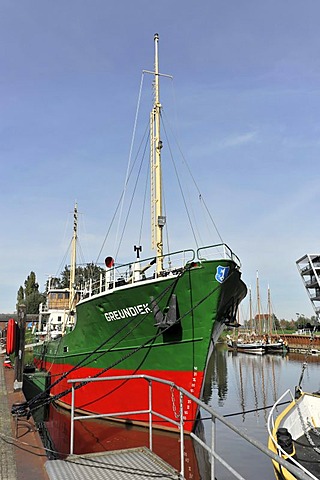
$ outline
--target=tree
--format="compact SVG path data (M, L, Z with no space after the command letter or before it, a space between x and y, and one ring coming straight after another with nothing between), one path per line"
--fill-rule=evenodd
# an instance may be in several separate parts
M22 286L20 286L17 294L17 304L19 305L24 303L24 290Z
M84 266L76 266L75 279L76 288L81 288L79 287L83 286L91 277L93 282L99 281L100 277L100 274L104 272L103 268L98 266L93 263L89 263ZM70 280L70 267L66 265L61 275L60 284L61 288L68 288Z
M36 276L34 272L32 271L31 271L24 283L25 289L25 291L24 292L26 297L32 294L39 291L39 286L37 282L36 281Z
M45 299L45 295L39 292L39 286L36 280L36 274L32 271L28 276L24 283L24 288L20 285L17 295L17 310L19 305L24 304L26 305L26 314L37 314L39 311L39 306Z

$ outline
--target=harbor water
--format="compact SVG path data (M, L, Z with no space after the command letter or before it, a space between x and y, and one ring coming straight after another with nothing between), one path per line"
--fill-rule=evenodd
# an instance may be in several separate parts
M306 363L301 387L307 391L320 391L320 356L290 353L284 356L276 354L258 355L230 352L223 343L217 345L210 359L203 397L203 401L245 433L267 446L267 417L273 403L288 389L294 390L300 379L305 361ZM148 445L148 431L144 428L133 427L128 421L124 426L113 422L91 420L75 422L75 453L80 454ZM219 455L230 464L246 479L273 480L274 476L271 460L218 422L216 422L216 448ZM51 405L44 422L40 422L40 429L45 445L51 451L50 458L56 458L56 451L62 458L69 453L70 443L70 416L67 411ZM210 478L210 464L206 453L188 437L185 444L185 478L195 480L200 479L205 480ZM157 432L154 439L154 451L179 471L179 435L166 432ZM198 429L208 445L211 441L211 423L208 419L205 411L200 412L202 420L198 424ZM218 480L228 480L235 477L217 462L215 475Z

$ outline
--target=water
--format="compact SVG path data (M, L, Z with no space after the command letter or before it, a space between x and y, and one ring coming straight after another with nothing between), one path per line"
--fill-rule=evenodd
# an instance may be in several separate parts
M270 408L273 404L288 388L294 391L294 387L298 385L305 356L297 353L290 353L285 356L277 355L253 355L242 353L237 354L226 350L225 346L218 345L210 361L210 373L205 391L205 401L221 415L227 416L228 420L251 436L267 446L267 419ZM217 437L218 453L233 465L237 465L241 474L248 479L270 480L274 478L273 471L270 460L253 447L240 440L217 422ZM320 391L320 377L319 373L320 357L309 355L307 365L303 377L302 388L307 391ZM226 480L231 478L229 473L217 466L217 480ZM207 439L210 435L206 431Z
M241 353L236 354L227 350L224 344L219 344L215 350L210 360L204 392L204 401L220 414L227 417L229 421L266 446L267 442L267 418L270 408L278 397L289 387L292 391L299 381L305 356L301 354L290 353L284 357L277 355L268 355L260 356ZM148 429L133 427L129 424L119 425L113 422L80 420L75 423L75 453L79 454L139 446L148 444ZM219 455L234 466L245 479L270 480L274 479L271 461L261 453L217 422L216 444ZM55 407L51 407L46 423L46 445L64 456L69 452L70 426L70 417L68 413ZM206 455L188 438L186 442L185 463L185 477L189 480L205 480L210 478L210 465ZM179 438L176 434L157 432L154 442L154 451L179 470ZM303 389L307 391L320 391L320 380L319 371L320 357L309 356L302 384ZM206 420L206 411L200 413L203 418L199 425L206 442L210 442L211 423ZM228 480L234 477L223 467L216 464L216 480Z

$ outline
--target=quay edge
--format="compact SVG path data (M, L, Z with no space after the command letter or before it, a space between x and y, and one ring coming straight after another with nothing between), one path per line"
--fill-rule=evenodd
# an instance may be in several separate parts
M21 390L14 391L14 369L5 368L3 364L5 356L0 355L0 447L1 459L0 476L1 480L49 480L45 467L47 457L39 434L32 417L28 419L24 417L18 420L16 429L16 422L11 413L11 408L14 403L21 403L26 400Z

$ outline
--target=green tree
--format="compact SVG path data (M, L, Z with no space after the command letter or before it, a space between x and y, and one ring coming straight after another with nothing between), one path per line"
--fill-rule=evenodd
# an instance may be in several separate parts
M85 282L92 278L93 282L99 281L100 274L104 272L103 268L98 266L93 263L89 263L84 266L76 266L75 279L76 288L79 288L85 284ZM64 269L61 273L60 288L68 288L70 280L70 267L66 265Z
M36 274L32 271L28 276L24 283L24 289L21 285L17 294L17 307L22 304L26 304L26 314L37 314L39 311L39 306L45 299L45 295L39 292L39 286L36 280Z
M17 304L19 305L24 303L24 290L22 286L20 286L17 294Z

